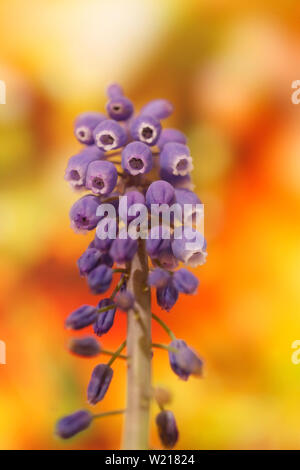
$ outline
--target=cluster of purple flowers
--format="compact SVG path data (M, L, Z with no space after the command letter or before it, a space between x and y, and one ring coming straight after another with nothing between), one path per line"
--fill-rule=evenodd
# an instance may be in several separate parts
M134 106L116 83L107 88L108 101L105 114L94 112L83 113L75 121L74 134L83 147L78 153L70 158L65 173L65 178L76 191L90 191L74 203L70 211L71 227L78 232L92 231L103 222L109 225L109 221L98 211L102 204L109 202L114 205L119 221L124 217L118 196L127 196L127 216L129 220L135 219L129 212L132 204L144 204L149 210L153 205L192 204L196 207L200 202L192 187L190 172L194 168L185 135L177 129L163 128L161 122L173 112L173 107L167 100L159 99L149 102L134 116ZM103 351L96 337L106 334L113 326L117 310L129 311L134 308L135 300L131 292L127 290L127 281L130 271L130 263L138 249L138 241L130 236L123 237L120 223L114 237L99 238L96 233L93 240L77 262L80 275L85 278L91 291L95 294L104 294L111 286L114 275L121 275L111 296L101 299L97 306L83 305L70 314L66 320L66 327L73 330L79 330L92 325L95 336L71 339L68 350L80 356L90 357L99 356ZM180 239L174 237L173 232L176 220L168 228L162 224L150 229L146 242L146 249L152 265L148 279L148 286L156 289L157 302L162 309L169 311L176 303L180 294L195 294L199 283L195 275L183 267L179 267L181 263L193 267L203 264L206 258L206 243L202 236L193 230L195 212L190 213L190 226ZM153 318L158 321L171 337L171 343L163 347L168 350L171 369L180 379L187 380L191 375L202 376L203 362L193 350L181 339L177 339L164 322L153 314ZM113 376L112 364L121 354L126 345L125 341L114 353L104 352L111 355L109 362L98 364L92 372L87 391L87 399L90 405L95 405L104 398ZM59 420L56 433L63 438L68 438L87 428L98 415L82 410ZM159 435L164 446L171 448L177 443L178 431L173 413L160 404L161 410L156 419ZM190 240L194 241L193 248L187 248Z

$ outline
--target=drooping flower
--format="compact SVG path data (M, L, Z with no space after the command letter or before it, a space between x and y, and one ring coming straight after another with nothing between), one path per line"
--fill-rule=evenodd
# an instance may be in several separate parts
M118 121L124 121L130 118L132 114L134 109L131 101L127 98L123 96L119 96L114 98L113 98L107 103L106 108L108 114L110 118L115 120Z
M196 217L197 213L202 218L204 213L203 210L203 206L199 198L194 192L187 189L175 189L175 197L176 203L180 205L182 209L185 219L181 222L190 223L194 223L197 221Z
M170 281L162 287L157 288L156 292L157 300L158 305L162 308L167 311L170 311L173 306L174 306L178 299L178 291L174 285L173 286L172 280L168 280Z
M161 125L159 121L154 117L147 115L147 116L143 114L137 117L132 121L130 129L133 139L140 141L146 144L151 146L155 145L159 137L161 130Z
M99 294L103 293L108 290L112 281L112 270L108 265L102 264L93 269L88 273L87 277L87 281L89 286L91 290L94 294Z
M105 312L98 314L96 321L94 324L93 328L96 335L100 337L109 331L113 325L116 311L116 306L113 306L113 307ZM110 305L114 305L114 302L109 298L105 298L100 301L98 305L98 309L109 306Z
M90 336L87 337L73 338L69 340L68 347L69 351L79 356L84 357L94 357L100 354L101 350L101 348L99 342L94 337Z
M161 131L161 132L160 136L157 142L157 146L158 146L160 150L162 150L165 144L171 142L175 142L180 143L185 145L187 142L187 140L184 134L180 131L176 129L170 128L166 128Z
M126 205L122 203L119 204L119 215L120 219L131 221L135 219L136 215L130 215L130 209L133 205L137 204L141 204L144 205L145 203L145 198L143 194L139 191L135 190L130 190L125 193L122 199L126 197Z
M202 376L203 368L203 362L193 350L188 346L187 346L186 342L180 339L176 339L170 343L169 347L177 350L177 352L169 351L169 359L171 367L175 374L179 376L183 380L187 380L191 374L198 377Z
M87 169L86 180L86 187L92 190L93 193L96 194L106 195L112 192L116 185L118 176L117 171L115 167L112 162L106 161L95 161L90 163Z
M155 258L159 256L163 252L168 250L171 245L171 235L170 228L166 226L162 225L153 226L149 232L148 237L146 241L146 249L148 254L151 258Z
M163 445L167 448L173 448L176 444L178 440L179 435L174 415L171 411L167 410L163 410L158 414L156 418L156 422L158 429L158 433L161 441Z
M207 254L205 250L206 250L206 242L203 235L189 227L185 226L182 234L182 238L174 239L172 242L172 250L175 257L179 260L183 262L187 265L192 267L196 267L205 263Z
M78 260L77 263L81 277L87 274L100 263L101 254L100 251L94 248L88 248L81 256Z
M96 321L97 316L97 312L95 307L88 305L83 305L71 313L67 318L65 322L65 327L75 330L81 329L92 324Z
M193 168L192 158L190 154L189 148L185 145L175 142L171 142L165 144L161 152L160 157L160 164L161 170L176 176L185 176L191 172Z
M135 141L130 143L123 149L122 154L122 166L126 171L132 175L135 175L147 173L152 170L152 159L153 161L152 153L150 149L147 145L142 142Z
M88 385L87 394L88 402L92 405L96 404L103 399L107 391L113 376L113 370L106 364L98 364L94 369L92 373L90 381Z
M59 420L56 426L56 434L63 439L67 439L71 437L88 428L92 422L93 416L89 411L85 410L80 410L72 414L64 417Z
M117 238L113 241L109 251L110 256L113 258L116 263L121 264L131 261L136 252L138 248L138 244L137 240L131 239L128 234L127 238Z
M170 205L174 202L175 194L174 188L166 181L158 180L151 183L146 193L146 203L149 208L153 204L166 204Z
M148 103L141 109L140 114L141 115L151 116L157 119L158 120L164 119L170 116L173 112L173 106L168 100L164 99L154 99Z
M85 195L73 204L69 214L70 215L71 225L74 231L83 232L91 230L95 228L101 217L97 216L96 214L100 201L96 196L90 195Z
M179 292L187 294L194 294L197 290L199 283L199 282L196 276L188 270L184 268L181 268L173 274L173 279L172 277L173 283L174 285Z
M135 301L133 294L129 291L127 290L123 290L125 291L120 291L116 294L115 300L117 307L126 312L132 308L133 308Z
M177 175L175 175L161 168L159 173L162 180L166 181L172 185L174 189L187 189L193 191L194 187L190 174L186 174L185 176Z
M149 273L148 278L148 285L155 287L164 287L168 282L170 278L170 273L167 271L161 268L157 267Z
M127 138L125 130L116 121L107 119L107 120L103 121L95 128L93 133L96 145L101 149L105 151L113 150L121 147L126 144Z
M74 132L77 139L82 143L86 145L90 145L94 143L93 132L97 125L106 119L106 117L104 114L97 112L86 112L79 115L75 121L74 126Z
M67 167L65 171L65 180L69 182L71 186L75 189L80 189L84 188L86 179L87 168L91 162L99 160L103 157L104 153L94 145L90 145L92 146L87 147L79 153L73 156L69 159Z

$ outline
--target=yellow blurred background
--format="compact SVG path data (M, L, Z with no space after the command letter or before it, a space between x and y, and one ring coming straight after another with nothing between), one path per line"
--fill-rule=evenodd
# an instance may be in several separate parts
M110 449L119 447L123 418L116 416L94 423L91 429L68 442L62 442L53 435L54 423L60 416L86 406L85 390L91 371L98 359L86 360L69 356L65 347L68 335L63 326L65 317L78 305L96 302L77 272L76 261L89 242L89 237L74 234L69 226L68 210L77 197L63 179L67 159L80 148L73 137L72 124L75 115L86 110L103 110L105 103L105 88L110 81L119 81L138 108L151 98L164 97L174 102L175 113L164 125L178 127L187 133L195 167L194 178L198 194L205 205L205 232L208 243L207 264L196 270L201 282L197 296L182 297L171 313L162 313L162 318L205 358L205 378L182 382L171 372L165 351L154 352L154 384L167 384L173 396L172 408L177 419L180 432L178 449L300 449L300 367L291 362L292 342L300 337L300 221L300 139L299 135L300 107L291 103L291 82L300 78L299 41L300 2L291 0L241 2L234 0L12 0L0 3L0 79L7 83L7 103L0 106L0 309L0 337L7 345L7 365L0 365L0 449ZM97 406L97 412L123 407L125 398L125 364L120 361L106 399ZM126 325L125 314L118 313L113 329L101 341L106 348L115 349L124 337ZM159 448L154 421L157 408L153 404L152 447ZM154 324L154 341L169 341L164 333Z

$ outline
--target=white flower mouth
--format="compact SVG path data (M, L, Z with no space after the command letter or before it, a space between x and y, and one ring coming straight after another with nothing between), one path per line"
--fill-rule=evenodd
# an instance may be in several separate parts
M75 167L65 172L65 179L69 182L71 186L75 188L83 185L84 183L84 178L80 167Z
M130 171L131 174L133 175L137 175L143 173L144 173L144 167L145 167L143 159L139 156L132 156L129 161L128 164Z
M85 126L82 126L76 129L76 135L78 139L82 142L86 142L90 140L92 136L92 134L89 128Z
M177 176L185 176L190 172L193 170L192 156L183 155L181 156L177 156L174 160L172 166L172 173Z
M116 146L117 138L115 134L111 131L103 130L96 135L96 143L98 147L102 148L106 151L113 150Z
M199 251L195 252L192 252L186 253L185 259L185 263L189 266L194 268L195 267L205 264L207 255L207 252L203 251Z
M138 131L139 139L139 140L144 142L147 143L152 143L155 139L157 135L157 131L154 126L148 123L145 122L141 124Z

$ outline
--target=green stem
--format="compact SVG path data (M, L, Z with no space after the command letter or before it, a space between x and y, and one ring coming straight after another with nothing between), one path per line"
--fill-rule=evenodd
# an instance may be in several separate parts
M152 347L163 349L171 352L177 353L178 351L178 349L164 344L156 343L152 343Z
M121 278L115 288L111 296L111 300L113 300L116 295L121 288L126 279L124 278L126 277L121 277Z
M115 305L113 304L106 306L99 309L97 309L97 314L101 314L113 308L115 308Z
M121 410L117 410L105 412L93 415L93 419L95 419L110 416L120 414L126 413L124 412L127 410L123 409Z
M102 354L112 356L116 353L114 351L104 350L102 348L101 353ZM128 359L128 356L120 354L119 354L118 358L121 359Z
M125 348L126 344L126 342L125 340L113 354L111 358L106 365L111 366L114 361L120 356L121 351Z
M156 320L167 333L170 337L173 340L177 339L176 338L175 334L172 331L156 314L152 313L152 318Z

